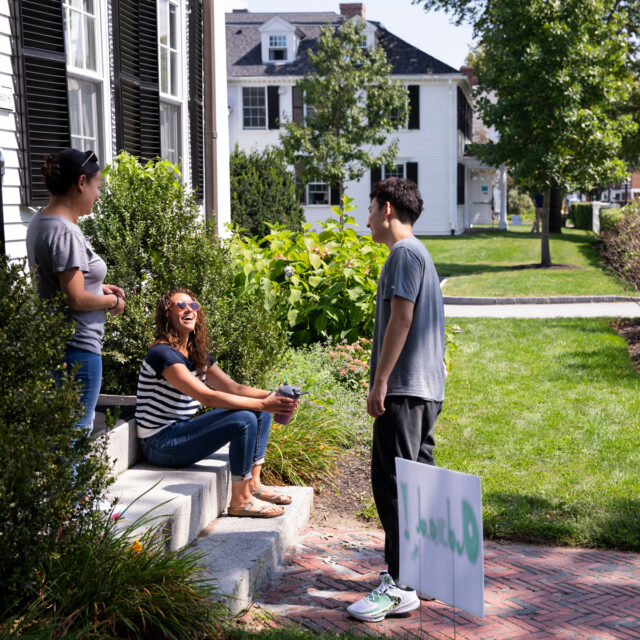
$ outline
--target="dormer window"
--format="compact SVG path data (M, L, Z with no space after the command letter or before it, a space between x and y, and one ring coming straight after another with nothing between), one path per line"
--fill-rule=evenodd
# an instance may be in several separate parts
M362 34L360 45L359 43L359 48L362 49L367 49L368 47L368 39L366 34L364 34L363 36Z
M287 61L287 35L269 35L269 61Z

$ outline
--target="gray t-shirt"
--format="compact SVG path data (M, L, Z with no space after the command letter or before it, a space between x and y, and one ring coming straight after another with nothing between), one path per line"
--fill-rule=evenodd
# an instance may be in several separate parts
M84 275L84 290L97 295L102 295L102 284L106 275L106 266L103 260L92 250L78 226L72 222L62 217L43 215L38 211L33 217L28 227L26 239L29 268L35 272L35 279L39 295L43 298L49 298L61 291L58 273L77 267ZM75 333L68 345L101 355L102 341L104 334L105 310L81 311L72 310L67 307L63 310L68 319L75 323Z
M439 281L431 256L421 241L412 236L394 244L382 270L378 284L370 374L370 386L373 383L386 329L390 318L391 300L397 296L414 302L414 313L412 323L405 344L388 380L387 395L413 396L432 401L444 401L444 311Z

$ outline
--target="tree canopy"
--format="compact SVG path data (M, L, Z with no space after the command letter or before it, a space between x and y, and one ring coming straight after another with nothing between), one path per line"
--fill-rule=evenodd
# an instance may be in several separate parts
M323 28L316 50L308 54L313 71L304 76L296 85L304 97L306 110L303 122L287 122L281 135L281 143L288 161L297 168L301 180L305 183L316 180L326 182L344 192L344 180L359 180L369 168L389 164L395 159L398 149L398 139L388 140L388 134L398 129L408 117L408 98L406 88L391 77L391 67L381 46L368 48L363 46L364 21L345 20L337 29L330 25Z

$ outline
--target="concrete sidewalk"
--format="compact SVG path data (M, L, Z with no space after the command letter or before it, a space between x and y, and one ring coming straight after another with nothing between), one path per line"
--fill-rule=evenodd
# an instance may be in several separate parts
M492 639L513 640L557 638L599 640L640 638L640 554L485 542L485 590L486 618L477 618L437 601L423 602L419 610L375 624L359 623L347 614L345 607L379 584L377 573L383 569L383 534L380 530L321 527L308 530L286 558L286 563L277 578L267 589L261 607L272 613L274 626L293 621L315 631L350 632L407 638L462 639L469 640Z
M541 304L537 303L527 304L486 304L482 303L474 304L444 304L445 316L449 318L462 317L520 318L555 318L564 317L587 318L601 317L616 318L633 318L640 317L640 304L636 302L586 302Z

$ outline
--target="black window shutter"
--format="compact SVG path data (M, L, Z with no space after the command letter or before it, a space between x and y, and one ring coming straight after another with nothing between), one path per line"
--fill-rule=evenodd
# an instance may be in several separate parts
M302 164L298 163L295 166L295 182L296 190L298 194L300 203L304 206L306 203L306 188L301 178L303 169Z
M374 185L382 179L382 171L380 167L374 167L370 169L371 177L371 190L373 190Z
M158 57L157 46L157 15L156 0L114 0L113 6L114 28L114 68L116 99L116 137L118 150L125 150L135 155L150 159L157 157L161 154L160 137L159 91Z
M303 124L303 97L302 93L298 87L294 85L292 92L292 119L294 123L299 124Z
M406 162L406 178L418 184L418 162Z
M267 86L267 103L268 125L268 129L279 129L279 86Z
M47 154L71 145L62 4L59 0L21 0L10 5L13 15L18 17L19 30L18 54L19 76L19 108L22 117L20 124L25 139L21 146L21 166L25 168L22 175L25 204L34 204L48 198L48 193L43 183L40 169Z
M201 0L191 0L189 16L189 114L191 165L191 179L192 187L198 191L198 200L202 203L204 191L204 123L203 100L203 28L202 5Z
M408 85L409 99L409 110L408 129L420 129L420 85Z
M457 204L461 205L465 203L465 165L461 163L457 163Z
M336 187L331 186L330 193L330 204L333 205L340 205L340 193L338 188Z

